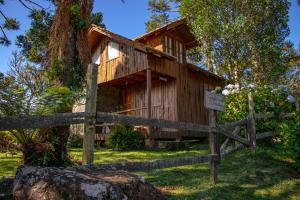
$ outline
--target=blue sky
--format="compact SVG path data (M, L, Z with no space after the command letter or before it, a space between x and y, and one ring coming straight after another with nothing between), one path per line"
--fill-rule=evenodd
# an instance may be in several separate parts
M145 27L144 23L149 19L150 13L147 9L148 5L148 0L125 0L125 3L122 3L121 0L95 0L94 11L99 11L103 12L104 16L104 22L107 28L112 31L122 35L129 38L133 38L145 32ZM20 30L16 31L12 31L8 32L8 37L12 40L12 45L8 47L0 46L0 72L7 72L7 65L11 57L11 52L17 49L14 43L16 36L21 34L30 27L30 21L27 17L29 13L22 5L15 0L6 0L6 4L0 7L8 16L12 16L18 19L21 23ZM298 47L300 43L300 6L297 4L297 0L291 0L292 5L289 12L290 18L289 24L291 33L288 39L294 43L295 47ZM40 2L45 2L44 0L40 0Z

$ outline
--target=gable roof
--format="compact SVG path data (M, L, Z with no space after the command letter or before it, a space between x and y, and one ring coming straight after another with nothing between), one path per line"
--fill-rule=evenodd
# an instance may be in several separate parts
M89 30L88 33L88 41L91 48L93 48L92 45L95 41L97 37L97 35L101 37L102 36L103 37L104 36L112 39L118 42L123 43L127 45L131 46L138 50L143 52L152 54L158 57L165 57L175 61L176 57L170 55L156 49L148 45L146 45L137 41L134 41L127 38L118 34L112 32L106 29L96 25L92 25Z
M147 33L141 35L133 39L133 41L143 42L143 41L147 40L147 38L160 35L166 32L168 32L182 35L182 39L185 40L186 47L189 48L193 47L197 45L197 41L193 34L190 32L190 28L188 27L187 22L185 18L180 18L178 19L173 21L163 26L157 28Z

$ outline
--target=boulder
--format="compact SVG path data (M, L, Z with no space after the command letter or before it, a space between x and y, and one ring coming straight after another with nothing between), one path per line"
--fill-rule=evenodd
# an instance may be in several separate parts
M27 199L32 200L39 200L43 199L48 200L66 200L70 199L79 200L92 200L96 199L107 200L109 199L114 200L161 200L165 199L162 193L150 184L145 182L142 177L123 171L109 170L95 171L88 167L72 168L39 167L23 166L18 169L14 183L13 193L14 199L19 200Z

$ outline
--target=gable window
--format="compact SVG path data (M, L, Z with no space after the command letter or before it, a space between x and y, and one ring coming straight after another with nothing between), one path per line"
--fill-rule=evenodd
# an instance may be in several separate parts
M94 53L93 52L92 59L92 63L99 65L100 65L101 61L101 45L99 45Z
M165 42L165 52L170 55L173 55L173 42L171 37L165 36L165 40L164 38Z
M115 42L110 41L108 44L108 60L114 59L118 57L119 57L119 44Z

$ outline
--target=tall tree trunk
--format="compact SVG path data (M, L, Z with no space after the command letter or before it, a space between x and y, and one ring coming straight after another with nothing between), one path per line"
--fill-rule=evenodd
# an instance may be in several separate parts
M48 58L47 63L49 70L58 70L59 72L55 80L57 82L61 85L74 89L79 89L81 86L86 68L90 61L91 57L88 45L87 34L91 19L91 13L93 4L91 0L57 0L57 9L53 21L50 32L48 54ZM56 159L53 163L53 165L64 165L67 157L67 143L69 135L69 126L65 126L53 128L51 137L55 136L59 141L54 144L55 152L54 152Z

